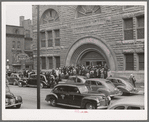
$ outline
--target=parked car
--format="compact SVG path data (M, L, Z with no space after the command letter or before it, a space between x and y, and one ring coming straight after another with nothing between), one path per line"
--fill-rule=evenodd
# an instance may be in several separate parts
M138 93L138 91L129 81L129 79L122 77L108 77L107 80L109 80L119 89L123 92L123 94L129 93L133 94Z
M28 86L33 86L31 87L36 86L37 86L37 74L32 74L29 78L25 78L19 81L18 84L19 87ZM50 87L50 85L45 75L41 74L40 75L40 86L41 88L46 87Z
M107 96L114 97L115 96L122 95L122 93L119 89L115 87L111 81L105 79L95 78L89 78L91 79L86 79L85 84L89 90L93 91L97 91L99 93L103 93Z
M68 76L70 77L66 80L64 80L58 83L81 83L82 84L83 82L84 84L87 78L84 76Z
M51 104L52 106L61 105L73 107L79 108L90 109L107 108L110 103L110 97L106 97L104 94L100 94L97 92L90 92L84 84L74 85L76 84L69 84L65 83L67 84L59 84L54 87L50 93L46 96L45 100Z
M17 73L11 73L11 75L9 76L7 76L7 80L9 85L17 85L19 80L21 80L21 78L19 74Z
M10 90L7 84L6 85L6 91L5 104L5 108L16 107L16 108L20 108L22 103L23 103L22 97L20 96L16 96L11 92L10 91Z
M142 95L138 95L136 96L126 97L119 100L118 100L109 106L108 109L117 110L143 110L144 108L144 96Z

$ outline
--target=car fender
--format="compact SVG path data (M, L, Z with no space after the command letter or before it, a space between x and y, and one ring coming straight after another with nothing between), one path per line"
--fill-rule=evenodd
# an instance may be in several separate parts
M89 102L95 103L96 106L97 102L97 97L84 97L82 100L81 104L81 108L84 108L86 103Z
M129 91L123 86L117 86L117 88L123 92L128 93Z
M46 96L45 100L47 101L51 98L49 97L53 97L54 96L57 100L58 98L58 96L56 94L52 93L47 95Z
M48 86L48 83L44 81L41 81L41 83L42 83L47 86Z
M27 84L25 81L21 80L19 80L18 83L20 82L24 85L28 85Z
M98 90L97 88L97 91L102 93L106 95L106 96L110 95L110 91L107 89L103 88L99 88Z

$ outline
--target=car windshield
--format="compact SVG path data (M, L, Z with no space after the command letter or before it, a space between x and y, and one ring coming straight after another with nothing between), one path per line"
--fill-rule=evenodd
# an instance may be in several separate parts
M88 90L86 86L85 85L83 86L79 86L78 88L80 92L80 93L87 92L88 92Z
M108 80L104 82L106 82L106 83L114 86L112 82Z

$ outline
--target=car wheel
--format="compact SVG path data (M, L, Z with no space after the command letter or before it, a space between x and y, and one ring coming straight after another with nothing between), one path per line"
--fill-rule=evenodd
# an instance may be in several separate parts
M19 87L23 87L23 85L20 81L18 84Z
M92 103L88 102L87 104L86 102L85 108L88 109L96 109L95 105Z
M43 88L44 87L43 83L40 83L40 88Z
M21 104L17 105L16 104L16 108L20 108L21 106Z
M50 104L55 107L56 105L56 98L52 97L50 99Z

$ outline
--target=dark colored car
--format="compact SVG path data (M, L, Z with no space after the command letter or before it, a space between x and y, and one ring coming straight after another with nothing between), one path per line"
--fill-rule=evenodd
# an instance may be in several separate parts
M13 73L9 76L7 76L7 80L9 85L17 85L19 80L21 80L21 78L19 74L17 73Z
M6 84L6 93L5 104L5 108L16 107L16 108L20 108L22 103L23 103L22 97L20 96L16 96L12 93L11 93L9 88Z
M37 74L32 74L29 78L25 78L19 81L18 84L19 87L28 86L32 86L33 87L37 86ZM50 85L45 75L40 74L40 86L41 88L46 87L50 87Z
M110 97L106 97L104 94L100 94L97 92L93 92L89 91L85 85L83 84L76 85L74 84L57 84L50 93L46 96L45 100L51 104L52 106L61 105L73 107L87 109L94 109L103 108L107 108L110 103Z
M122 77L108 77L107 80L109 80L119 89L124 93L122 94L126 93L124 94L129 93L133 94L138 93L138 91L129 81L129 79Z
M91 79L86 79L85 85L86 85L89 90L93 91L97 91L97 92L105 94L107 96L113 97L116 96L122 95L122 93L119 89L115 87L111 81L105 79L95 78L89 78Z

